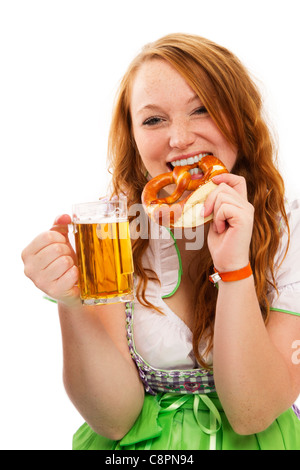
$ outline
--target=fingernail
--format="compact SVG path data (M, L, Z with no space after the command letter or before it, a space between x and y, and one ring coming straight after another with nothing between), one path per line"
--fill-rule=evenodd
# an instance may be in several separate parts
M218 182L218 181L223 179L223 175L224 175L223 173L218 175L213 176L212 181L214 181Z

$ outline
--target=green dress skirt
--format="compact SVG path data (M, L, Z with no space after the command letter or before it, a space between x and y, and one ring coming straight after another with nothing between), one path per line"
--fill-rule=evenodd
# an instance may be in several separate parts
M300 420L292 408L280 415L265 431L251 435L240 435L234 432L227 419L216 393L200 394L192 394L160 393L153 395L146 393L142 410L131 430L119 441L110 440L95 433L85 422L74 435L73 442L73 450L300 450Z

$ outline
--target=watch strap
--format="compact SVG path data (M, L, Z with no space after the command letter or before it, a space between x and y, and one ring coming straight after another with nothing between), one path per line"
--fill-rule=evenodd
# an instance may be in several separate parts
M227 272L222 273L218 272L214 267L214 274L210 275L209 278L210 281L215 284L221 280L225 282L231 282L241 280L247 278L251 276L253 272L250 263L250 261L247 266L238 270Z

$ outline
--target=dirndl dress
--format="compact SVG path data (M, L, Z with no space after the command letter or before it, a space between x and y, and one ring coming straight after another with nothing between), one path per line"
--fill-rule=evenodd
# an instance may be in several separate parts
M251 435L239 435L232 428L228 421L216 392L212 371L204 369L180 370L159 370L152 367L137 353L134 342L132 327L132 309L131 304L127 304L126 310L128 343L132 357L136 364L146 392L143 407L135 423L128 433L120 440L114 441L97 434L85 423L78 429L73 438L73 450L175 450L179 451L190 450L300 450L300 411L294 406L282 414L265 430L259 433Z

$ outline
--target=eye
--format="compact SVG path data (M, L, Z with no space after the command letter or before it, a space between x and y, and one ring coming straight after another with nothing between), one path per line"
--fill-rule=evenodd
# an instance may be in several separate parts
M207 114L208 112L206 108L204 107L206 106L202 106L198 108L192 113L198 115Z
M158 117L151 117L147 119L143 122L144 127L145 126L153 126L158 124L162 122L163 120L162 118Z

